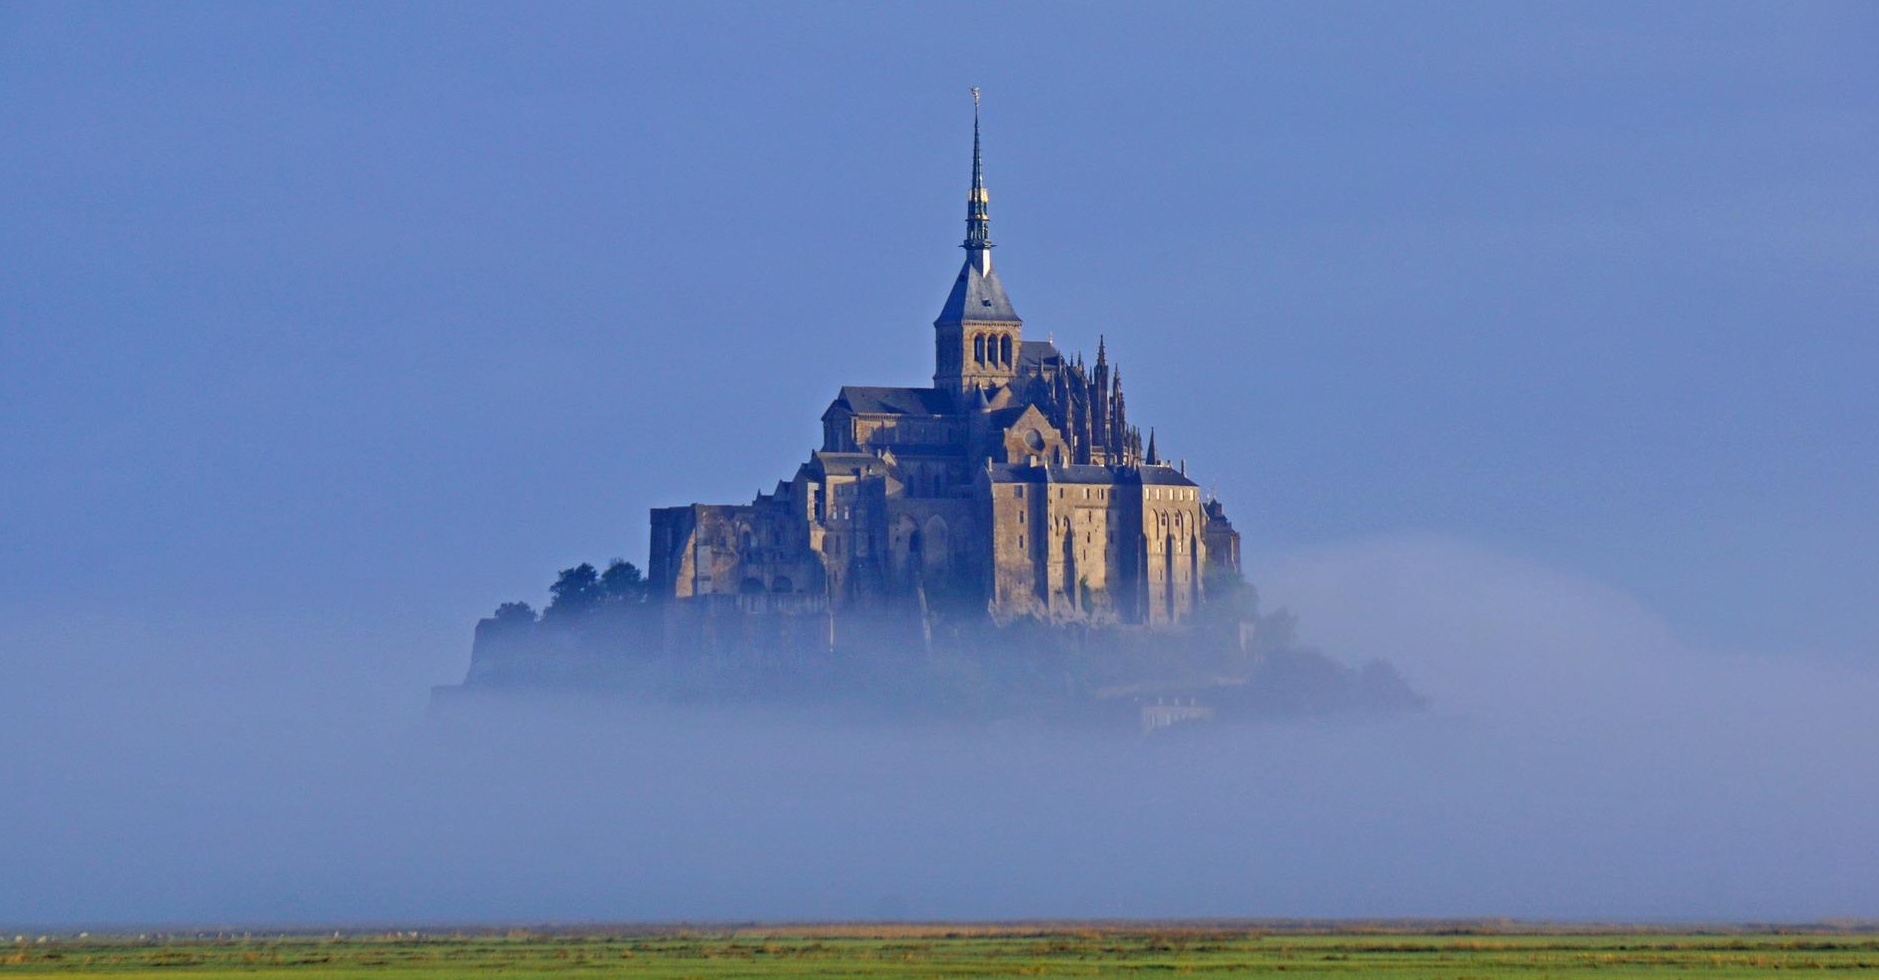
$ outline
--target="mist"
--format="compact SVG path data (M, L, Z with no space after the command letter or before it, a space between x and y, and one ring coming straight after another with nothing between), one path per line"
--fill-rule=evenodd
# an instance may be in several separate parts
M1871 916L1879 896L1868 816L1879 798L1871 773L1879 677L1845 664L1714 656L1684 647L1648 611L1609 588L1449 538L1416 535L1358 542L1284 557L1261 582L1270 600L1300 612L1304 634L1345 658L1387 656L1432 703L1426 715L1205 726L1153 735L1000 725L901 724L824 715L664 709L601 699L512 697L431 713L420 685L392 684L398 634L71 632L6 638L14 695L0 727L14 793L0 812L0 922L12 927L886 919L1489 916L1575 920L1759 921Z

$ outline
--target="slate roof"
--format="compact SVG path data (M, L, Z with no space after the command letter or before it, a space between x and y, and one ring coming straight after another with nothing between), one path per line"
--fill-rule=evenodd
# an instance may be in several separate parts
M853 475L870 476L884 474L890 470L889 464L870 453L851 453L814 451L808 461L799 470L812 478L823 479L830 475Z
M982 321L1020 322L994 270L983 273L969 259L962 268L936 322L958 323L967 320Z
M1031 406L1025 403L1021 403L1003 408L992 410L986 413L992 427L996 429L1005 429L1014 424Z
M1174 467L1166 465L1156 465L1152 466L1144 466L1139 469L1140 482L1145 485L1199 487L1197 483L1187 477Z
M1026 340L1021 342L1019 369L1032 368L1051 362L1061 365L1064 360L1060 351L1049 341Z
M947 393L931 388L844 386L830 408L842 407L855 414L878 414L904 416L932 417L956 414L952 399Z
M1117 467L1094 465L1050 465L992 464L989 468L989 479L995 483L1037 483L1096 484L1175 486L1199 486L1174 468L1165 466Z

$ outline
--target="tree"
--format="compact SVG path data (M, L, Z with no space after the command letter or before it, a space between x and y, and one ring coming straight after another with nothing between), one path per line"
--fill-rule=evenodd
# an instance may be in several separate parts
M533 631L537 622L536 612L525 602L504 602L498 606L491 618L478 624L477 633L480 642L487 629L491 634L527 634Z
M598 602L601 597L598 573L590 563L582 563L577 566L560 571L556 581L550 588L551 600L545 612L546 616L558 618L573 616L590 611Z
M517 626L534 623L538 617L530 605L525 602L505 602L498 607L494 614L495 621L505 626Z
M622 559L614 558L599 578L599 589L603 599L613 603L638 602L644 599L648 584L641 572L635 565Z

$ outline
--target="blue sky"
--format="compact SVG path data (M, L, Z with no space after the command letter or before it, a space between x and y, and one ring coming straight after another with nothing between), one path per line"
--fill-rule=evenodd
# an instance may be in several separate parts
M7 5L0 26L0 614L57 640L59 623L100 615L134 624L323 623L417 638L401 681L448 681L466 656L469 621L510 597L539 601L555 568L620 555L643 562L647 507L739 499L788 475L818 437L817 416L840 383L919 384L931 373L929 327L959 259L972 85L982 86L996 255L1028 333L1091 352L1102 333L1125 371L1132 412L1230 506L1255 576L1285 554L1406 532L1442 534L1610 585L1707 650L1870 659L1879 656L1879 385L1879 183L1879 8L1864 4L1299 4L1159 5Z

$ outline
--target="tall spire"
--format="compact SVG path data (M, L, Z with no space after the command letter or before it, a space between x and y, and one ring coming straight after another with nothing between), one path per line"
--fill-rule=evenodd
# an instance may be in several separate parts
M987 201L979 131L978 90L974 88L974 136L972 178L968 199L966 257L935 323L935 387L952 393L963 407L970 404L975 387L1000 392L1018 375L1023 359L1022 323L991 266Z
M990 271L990 250L993 246L989 239L988 197L983 174L979 116L980 92L976 86L971 91L974 103L974 137L971 186L968 200L967 235L962 247L967 249L969 262L984 274Z

